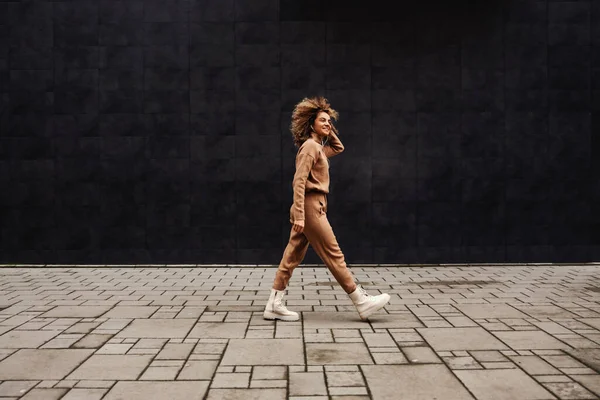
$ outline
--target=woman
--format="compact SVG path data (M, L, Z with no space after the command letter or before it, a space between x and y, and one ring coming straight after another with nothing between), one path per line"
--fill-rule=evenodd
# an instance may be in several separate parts
M305 257L309 243L353 302L361 319L365 320L373 313L384 307L391 297L387 294L369 296L364 289L355 283L327 218L327 195L329 191L329 159L345 150L337 135L337 130L330 119L338 119L338 114L324 97L304 98L295 106L290 127L294 140L295 146L299 148L296 158L296 170L293 181L293 203L290 210L291 233L276 275L269 299L264 311L264 318L272 320L295 321L299 319L298 313L288 310L283 301L284 292L294 270Z

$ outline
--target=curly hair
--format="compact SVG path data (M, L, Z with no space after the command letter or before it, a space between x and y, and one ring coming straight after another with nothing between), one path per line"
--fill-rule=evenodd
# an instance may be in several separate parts
M327 99L321 96L317 96L315 97L302 99L294 108L291 120L290 128L294 141L294 146L299 147L310 137L311 127L320 111L325 112L333 119L337 121L339 115L337 111L332 108ZM331 128L337 136L338 132L332 122L331 124Z

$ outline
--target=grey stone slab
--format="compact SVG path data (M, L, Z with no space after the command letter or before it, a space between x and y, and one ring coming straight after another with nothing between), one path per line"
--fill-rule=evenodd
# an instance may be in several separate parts
M307 365L320 365L343 364L374 364L367 347L362 343L306 343Z
M514 307L525 313L531 317L539 319L546 318L577 318L577 315L557 306L553 305L536 306L524 305L518 305Z
M63 398L62 396L61 400L100 400L107 393L108 389L100 388L72 388Z
M600 375L596 374L594 375L571 375L571 378L585 387L600 397Z
M310 396L327 395L327 389L325 384L324 373L322 372L292 372L289 376L289 392L290 396Z
M24 349L18 351L0 363L0 380L61 380L72 371L92 354L94 350L82 349L44 349L36 350Z
M568 349L571 347L548 334L542 331L498 331L492 333L514 350L530 350L553 349Z
M504 318L526 318L529 316L509 305L500 303L498 304L456 304L453 306L470 318L475 319Z
M550 364L538 356L510 356L509 358L516 364L520 367L527 373L531 375L551 375L555 374L558 375L562 373Z
M286 400L286 389L211 389L208 393L207 400Z
M85 362L68 376L68 380L134 380L138 378L144 369L148 366L152 359L151 355L94 355Z
M162 400L166 399L173 400L200 400L204 398L210 382L208 381L187 381L161 382L146 381L142 382L117 382L115 386L107 393L103 400Z
M598 373L600 373L600 348L594 348L590 349L586 348L587 349L567 349L566 352L579 361L589 367L593 369Z
M9 349L14 349L37 348L61 333L60 331L26 331L12 330L0 336L0 348Z
M72 347L77 348L99 348L103 346L108 340L114 336L110 334L88 334L72 345Z
M185 338L194 325L195 320L191 319L157 319L137 319L133 321L124 329L117 334L116 337L139 338L167 338L171 339L180 338Z
M29 390L37 385L38 381L7 381L0 384L0 397L19 397Z
M373 400L387 400L391 399L414 400L430 400L434 399L453 400L470 400L474 399L449 370L445 365L400 365L370 366L362 366L367 383L372 395Z
M411 313L395 314L388 314L376 313L369 317L369 321L375 330L376 329L403 328L416 328L424 326L418 318Z
M201 322L196 324L188 336L188 338L244 338L246 330L249 324L245 323L209 322Z
M104 318L130 318L134 319L139 318L148 318L157 311L159 307L155 306L115 306L102 316Z
M41 389L36 388L29 391L26 395L21 398L21 400L57 400L62 398L63 396L69 389L65 388L39 388Z
M99 317L106 313L110 308L110 306L58 306L39 316L42 318L92 318Z
M482 328L478 327L467 327L465 328L418 328L417 330L434 350L439 351L474 350L508 350L509 348L488 332Z
M177 380L210 380L214 374L215 371L218 365L218 360L204 360L200 361L188 360L182 369L177 377Z
M303 343L301 339L231 339L221 362L221 365L304 365L304 354Z
M454 373L478 400L551 400L556 398L552 394L525 373L519 369L495 369L493 370L455 370Z
M302 315L305 329L348 329L350 328L359 329L368 327L368 323L362 321L356 312L303 312Z
M581 322L594 328L600 330L600 318L585 318L580 320Z

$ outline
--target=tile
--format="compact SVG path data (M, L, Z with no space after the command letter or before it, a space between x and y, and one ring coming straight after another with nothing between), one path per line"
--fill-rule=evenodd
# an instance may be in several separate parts
M478 400L548 400L553 399L553 395L543 387L522 371L518 369L508 369L504 370L454 370L455 374Z
M252 374L253 379L262 380L268 380L272 379L275 380L279 380L286 379L286 375L287 369L285 366L255 366L253 369L253 376Z
M353 328L358 329L368 327L363 320L362 322L356 312L339 312L335 313L327 312L303 312L302 314L304 325L304 329L348 329Z
M596 374L597 375L571 375L571 378L585 387L594 393L598 396L600 396L600 375Z
M25 400L57 400L62 398L64 394L69 390L65 388L47 389L39 389L37 388L30 391L20 399Z
M192 360L188 360L184 365L176 379L179 380L207 380L212 379L213 376L218 364L218 361L209 360L197 361Z
M341 386L345 387L362 386L366 386L362 376L361 372L345 371L341 371L337 372L333 371L329 371L326 373L328 386Z
M545 375L560 374L560 371L558 370L541 358L537 356L511 356L510 359L527 373L531 375Z
M24 381L7 381L0 384L0 397L19 397L29 390L37 385L38 381Z
M129 318L133 319L140 318L148 318L160 308L156 306L121 306L117 305L101 316L104 318L116 318L125 319Z
M529 350L552 349L570 349L571 347L542 331L504 331L500 332L494 332L493 334L509 346L514 350Z
M108 392L108 389L94 389L72 388L63 398L62 396L61 400L101 400L104 394Z
M553 383L545 383L544 386L561 399L569 400L572 399L580 400L587 399L598 399L595 395L587 390L582 386L575 382L555 382Z
M431 348L427 347L405 347L401 349L405 355L407 360L411 363L440 363L442 362L437 355Z
M459 304L453 306L458 309L463 313L470 318L475 319L502 318L527 318L528 316L515 308L505 304Z
M110 308L110 306L58 306L39 316L42 318L94 318L99 317L106 313Z
M211 383L211 388L249 388L250 373L223 373L217 372L214 377Z
M88 334L81 339L77 342L72 345L73 348L91 348L93 349L101 347L114 336L110 334Z
M0 363L0 380L29 380L33 379L46 380L58 380L62 379L91 355L94 351L85 349L64 349L58 350L52 349L30 350L24 349L18 351Z
M7 349L14 349L37 348L57 336L61 332L57 331L26 331L12 330L0 336L0 348Z
M225 400L223 399L232 400L286 400L286 389L210 389L206 400Z
M122 382L117 383L106 395L102 400L162 400L166 399L173 400L203 400L209 385L208 381L157 382Z
M417 328L417 330L431 346L436 351L474 350L509 350L505 345L484 329L477 327L471 328Z
M349 364L373 364L373 361L367 348L364 344L354 343L306 343L307 365L314 365Z
M325 384L324 375L322 372L295 372L289 374L289 396L304 396L327 395L327 389Z
M195 322L195 320L189 319L136 319L124 329L118 333L115 337L120 338L124 337L131 338L166 338L170 339L179 338L185 338Z
M187 336L189 338L244 338L248 325L247 323L242 323L198 322Z
M444 365L410 365L370 366L362 366L367 383L372 395L373 400L384 400L393 399L412 400L433 399L456 400L473 400L472 396L464 388L452 373Z
M221 365L304 365L304 353L302 340L298 339L270 339L266 340L260 339L231 339L221 362Z
M134 380L138 378L142 372L149 364L153 356L145 355L93 355L67 377L68 379L81 380Z

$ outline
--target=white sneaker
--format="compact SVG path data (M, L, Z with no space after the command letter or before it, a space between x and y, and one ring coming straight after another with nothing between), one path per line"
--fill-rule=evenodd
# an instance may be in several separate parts
M390 299L390 295L386 293L375 296L370 295L358 284L355 291L349 294L350 298L354 304L358 312L361 319L366 320L370 315L384 307L388 303Z
M279 291L275 289L271 289L271 293L263 315L264 319L271 320L296 321L300 318L297 312L289 311L283 301L283 298L285 291Z

